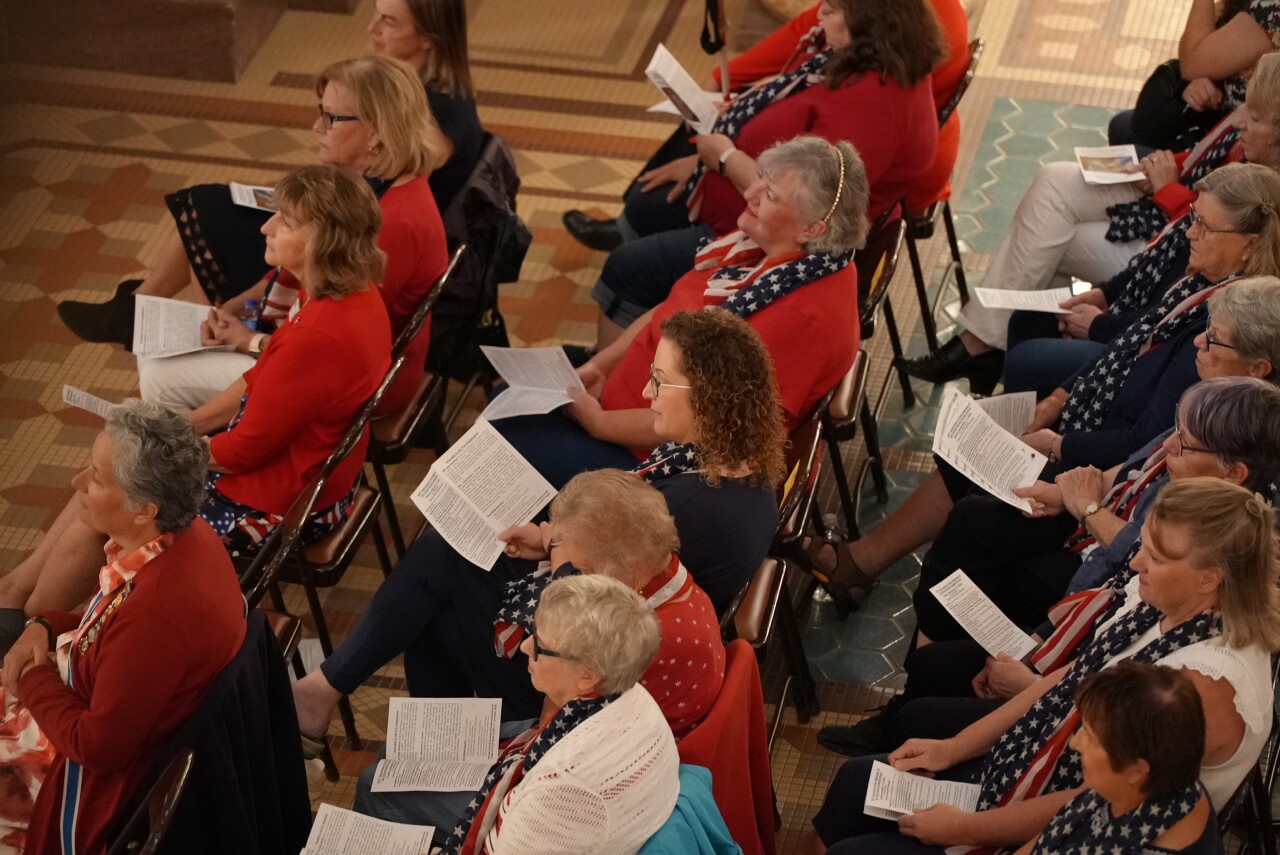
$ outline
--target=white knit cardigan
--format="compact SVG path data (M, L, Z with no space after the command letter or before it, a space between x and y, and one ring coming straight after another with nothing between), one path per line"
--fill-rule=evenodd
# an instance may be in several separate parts
M603 710L582 723L555 744L502 801L498 820L486 839L485 851L494 855L566 855L573 853L608 853L612 855L634 855L671 815L679 792L679 757L671 730L656 702L642 686L636 684Z

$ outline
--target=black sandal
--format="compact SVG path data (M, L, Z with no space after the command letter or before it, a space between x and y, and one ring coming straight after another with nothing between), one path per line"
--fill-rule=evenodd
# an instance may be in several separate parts
M842 621L861 607L878 583L876 579L865 574L856 564L847 549L842 548L846 541L829 532L820 539L815 539L808 547L809 567L805 568L817 581L819 585L831 598L836 610L838 619ZM836 557L836 567L830 571L823 569L818 557L826 546L831 547Z

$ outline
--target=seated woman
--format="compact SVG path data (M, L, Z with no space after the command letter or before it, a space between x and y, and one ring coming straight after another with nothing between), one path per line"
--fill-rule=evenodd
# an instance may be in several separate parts
M366 183L332 166L308 166L289 172L274 189L279 210L264 226L267 263L292 271L303 285L301 308L284 324L254 366L215 398L186 416L199 434L207 435L212 457L200 515L214 530L232 556L253 554L282 518L294 500L318 472L367 400L373 395L389 368L391 340L387 313L374 285L382 271L385 255L376 245L380 216L377 200ZM69 609L86 599L98 574L99 533L77 520L74 500L59 516L37 550L0 580L0 622L47 609ZM329 532L345 517L364 458L364 439L330 477L305 528L304 540L316 540Z
M1280 472L1280 388L1256 377L1219 377L1194 385L1182 396L1175 421L1177 425L1114 470L1076 469L1058 476L1055 484L1036 485L1032 519L1000 510L1009 507L992 497L966 497L959 502L922 563L920 584L913 598L918 634L903 663L908 675L905 690L874 715L852 725L823 727L817 739L827 748L853 756L890 751L907 736L928 735L918 729L940 703L969 705L976 718L998 705L957 700L1010 698L1036 681L1031 667L1006 655L991 657L950 617L928 590L961 567L1009 618L1046 644L1024 661L1048 668L1051 659L1067 660L1086 634L1054 636L1054 622L1045 623L1046 612L1067 628L1073 615L1062 596L1106 584L1113 576L1127 581L1130 561L1140 545L1141 525L1163 486L1188 477L1218 477L1272 498ZM1280 293L1272 293L1268 311L1280 313ZM1280 350L1280 325L1276 326L1270 348ZM1213 299L1235 293L1228 288ZM1115 482L1104 496L1103 484Z
M747 195L758 174L757 158L770 146L804 133L832 142L848 142L860 153L871 195L866 214L873 221L894 207L914 180L930 168L935 156L938 128L930 84L930 72L945 56L945 43L929 0L822 0L817 25L797 43L781 75L739 96L722 114L711 134L696 137L696 152L682 132L657 154L625 197L623 233L631 239L612 252L591 295L601 306L597 347L606 347L640 316L666 299L674 283L693 266L701 242L741 228L739 218L745 208L756 206ZM581 215L570 233L593 233L601 227Z
M181 411L196 409L250 368L269 340L239 319L247 299L263 300L262 319L283 324L297 295L298 281L288 270L275 273L270 284L262 279L272 267L262 257L262 228L266 213L234 204L227 185L199 185L166 197L178 225L161 248L159 261L139 287L136 279L121 284L114 299L105 305L62 302L57 311L73 332L88 340L132 344L135 294L172 297L188 285L193 273L210 303L220 307L210 314L207 343L234 346L236 353L203 353L138 361L142 397ZM315 123L318 161L366 178L377 195L383 218L377 242L388 258L375 292L381 295L397 335L449 262L444 229L427 177L443 156L442 137L424 103L421 82L414 70L400 61L374 56L341 61L324 69L316 83L320 114ZM430 339L426 325L410 347L406 367L384 405L390 410L405 402L419 381Z
M1044 855L1073 851L1174 852L1190 855L1221 855L1215 809L1198 781L1205 740L1205 716L1195 685L1178 671L1128 660L1082 680L1074 699L1082 722L1069 744L1079 755L1084 790L1059 811L1037 839L1026 844L1014 855Z
M405 793L406 801L417 801L416 815L433 817L443 855L525 853L635 853L669 817L678 793L678 753L666 721L650 693L637 682L659 653L661 629L653 611L639 595L607 576L589 575L558 579L546 587L521 648L527 658L529 679L547 699L543 713L533 727L505 743L479 793ZM357 795L356 809L370 812Z
M1051 163L1042 167L1025 194L985 276L985 285L1002 289L1033 290L1067 286L1073 276L1099 284L1123 274L1127 264L1168 225L1169 240L1183 243L1196 182L1224 163L1244 161L1280 168L1280 55L1268 55L1261 60L1250 83L1246 103L1220 123L1197 149L1176 154L1162 150L1144 158L1141 167L1147 179L1139 184L1093 185L1084 181L1077 164ZM964 329L935 355L908 360L905 369L914 376L937 383L968 376L979 388L999 377L1009 342L1010 310L988 308L971 299L962 309L958 319ZM1106 306L1103 292L1090 291L1063 303L1073 314L1037 324L1042 328L1054 324L1073 339L1089 337L1092 321Z
M1191 274L1182 276L1096 358L1036 406L1034 419L1021 436L1024 442L1050 459L1041 480L1050 480L1059 472L1084 466L1106 469L1117 464L1172 425L1175 405L1182 392L1198 379L1196 338L1206 327L1207 301L1215 291L1241 281L1242 274L1272 276L1280 272L1280 216L1280 174L1256 164L1227 164L1201 180L1196 225L1187 232L1191 245ZM853 588L855 597L865 597L884 568L937 537L957 499L972 492L969 482L944 465L933 471L900 508L862 539L848 543L843 553L853 564L836 574ZM1159 256L1153 263L1173 263ZM837 563L827 554L828 567Z
M554 486L562 485L578 472L601 467L627 468L663 440L643 395L666 319L682 310L718 305L744 318L762 339L778 374L782 405L790 428L808 418L815 404L849 371L858 345L856 269L850 264L852 252L865 242L867 183L860 159L848 142L836 146L815 137L800 137L774 146L760 156L760 174L747 190L748 207L738 219L739 230L703 248L696 263L660 305L639 317L623 335L577 370L587 390L563 413L502 419L493 424Z
M375 0L373 16L367 28L369 49L372 53L406 62L418 72L425 87L428 108L445 139L440 165L429 175L431 193L440 212L444 212L470 176L480 155L485 133L477 115L474 89L469 67L466 10L462 0Z
M666 498L663 508L654 508L655 526L667 527L667 515L675 520L681 561L719 612L752 577L768 549L779 516L772 488L782 480L782 417L768 354L746 322L721 310L673 314L664 324L646 394L652 404L655 428L666 442L633 472ZM489 637L508 582L527 579L539 566L514 543L489 572L468 562L433 529L422 535L380 588L353 631L315 673L296 683L294 693L303 734L324 734L340 697L353 691L402 651L411 694L449 694L443 686L470 686L475 679L441 661L438 636L449 637L449 613L461 609L476 618L467 625ZM655 530L643 527L624 535L608 514L577 502L583 541L590 550L611 549L604 563L617 565L639 541L649 541ZM488 640L481 639L467 654L469 668L510 669L507 659L495 663ZM642 584L669 567L670 538L653 547L654 558L635 576ZM639 525L618 495L626 494L615 484L599 496L629 527ZM508 681L512 698L535 710L538 702L521 681ZM514 530L505 534L541 546L528 531ZM569 501L563 493L551 505L554 514Z
M844 853L942 852L945 846L968 845L987 850L1023 844L1042 831L1052 816L1082 790L1078 754L1064 750L1079 721L1072 697L1083 678L1125 659L1162 664L1182 671L1194 683L1204 706L1207 733L1200 777L1211 800L1223 805L1256 761L1269 733L1271 717L1270 654L1280 648L1280 596L1273 510L1258 495L1219 479L1192 478L1168 486L1158 497L1143 527L1142 546L1132 563L1135 575L1122 590L1106 586L1094 594L1100 615L1093 641L1079 649L1071 664L1053 671L993 712L948 739L911 739L887 757L901 771L927 770L952 778L969 778L981 762L979 811L969 814L941 804L903 817L896 824L860 814L873 758L850 759L840 770L814 823L822 843Z
M36 612L4 659L4 707L18 703L0 725L8 784L0 809L0 850L33 852L105 852L118 816L128 805L164 744L196 709L219 671L234 658L245 636L244 603L231 562L213 530L199 517L208 451L184 418L132 398L114 409L94 443L88 467L75 476L74 525L96 535L99 591L82 615L50 608Z

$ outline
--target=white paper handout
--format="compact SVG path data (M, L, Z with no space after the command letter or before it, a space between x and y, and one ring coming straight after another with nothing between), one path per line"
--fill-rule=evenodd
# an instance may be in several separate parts
M1076 147L1074 151L1085 182L1092 184L1111 184L1141 181L1146 177L1141 170L1130 172L1129 168L1138 165L1139 159L1134 144L1125 145L1096 147Z
M894 821L900 816L940 804L949 804L967 812L976 811L980 790L980 784L940 780L897 770L883 762L874 761L864 804L864 814Z
M932 450L982 489L1020 510L1030 511L1030 502L1014 495L1010 488L1030 486L1042 471L1047 459L1024 443L1019 437L1005 430L976 402L950 385L944 392L943 402L936 426Z
M1001 428L1018 437L1030 423L1034 415L1035 401L1035 391L1009 393L980 399L976 402Z
M208 319L211 307L180 300L140 295L136 299L132 348L134 355L144 357L165 357L205 350L227 350L222 346L204 346L201 339L201 324Z
M306 845L298 855L427 855L435 829L431 826L411 825L385 821L328 804L321 804L313 824Z
M410 497L446 541L465 558L485 570L491 569L505 546L496 536L505 529L529 522L554 496L557 491L483 417L432 465L426 477Z
M646 113L672 115L680 118L684 118L679 109L671 100L664 100L646 108ZM712 93L707 93L711 95L712 101L717 107L724 101L723 96Z
M1005 615L987 595L972 581L962 569L959 569L929 590L964 630L993 657L1002 652L1019 661L1036 646L1035 642Z
M278 210L274 201L274 189L270 187L248 185L232 182L229 186L233 202L238 205L272 213Z
M1070 314L1070 310L1060 308L1060 304L1073 296L1071 288L1067 287L1053 289L1024 291L1019 290L973 287L974 295L982 306L989 308Z
M569 390L586 391L562 347L533 348L506 348L482 346L482 351L509 387L494 397L481 415L490 421L521 415L545 414L558 407L573 402Z
M499 753L498 745L502 700L495 698L428 699L412 698L392 698L390 704L387 732L386 759L378 763L371 789L376 792L433 791L459 791L478 790Z
M646 70L646 75L674 106L677 112L700 134L710 134L719 115L718 105L722 99L718 96L701 89L685 69L663 44L659 43Z
M63 402L75 407L82 409L106 419L117 406L103 399L78 388L65 384L62 388L62 398Z

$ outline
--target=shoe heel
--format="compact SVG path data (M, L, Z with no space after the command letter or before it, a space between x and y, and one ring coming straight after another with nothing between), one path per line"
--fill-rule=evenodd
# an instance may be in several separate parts
M1001 378L1000 372L978 372L967 376L971 393L987 396L991 395Z

